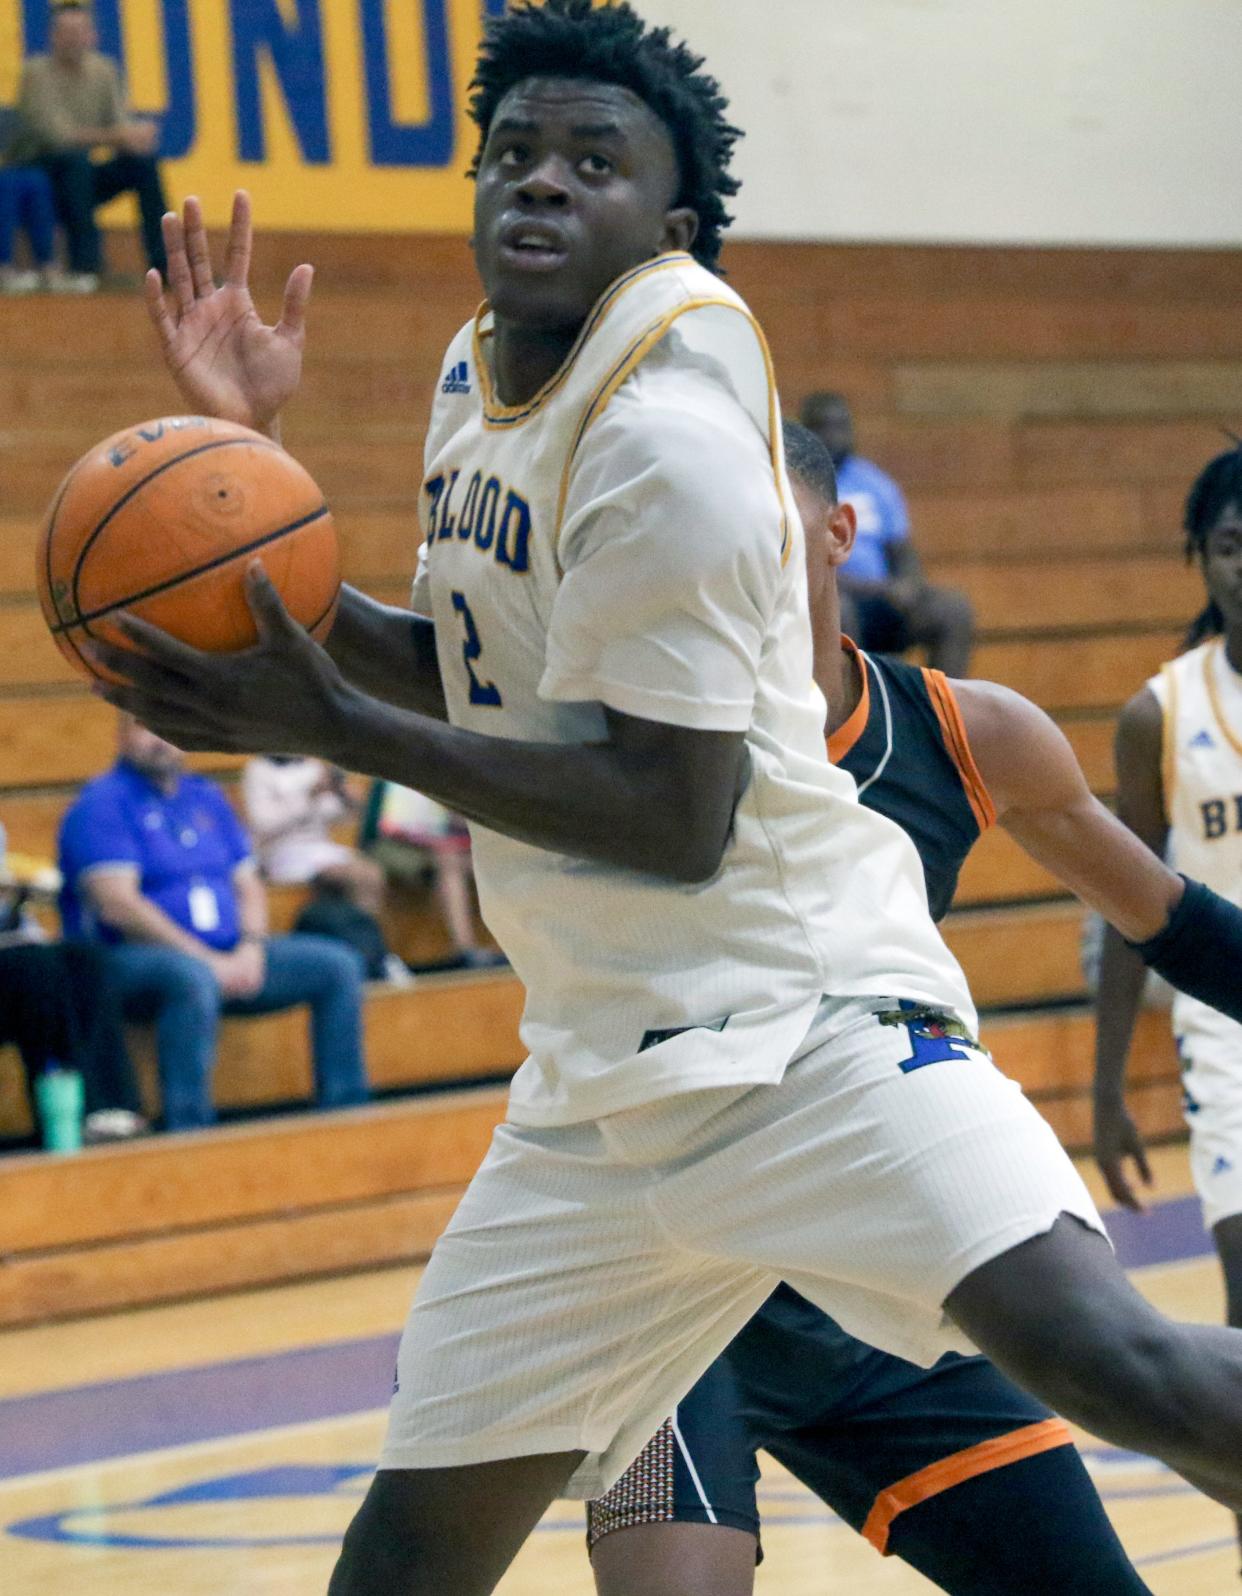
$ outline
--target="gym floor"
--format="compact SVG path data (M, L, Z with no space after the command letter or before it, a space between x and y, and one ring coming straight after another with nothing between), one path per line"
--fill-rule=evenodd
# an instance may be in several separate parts
M0 1554L8 1596L55 1590L59 1596L215 1596L324 1591L339 1538L367 1483L380 1443L396 1342L417 1272L391 1269L374 1273L0 1334ZM1084 1440L1087 1459L1123 1539L1157 1596L1218 1596L1239 1587L1232 1518L1158 1465ZM911 1596L934 1588L894 1559L883 1560L784 1472L766 1460L762 1488L766 1559L757 1576L756 1592L796 1596ZM1217 1269L1190 1190L1185 1151L1173 1146L1156 1154L1157 1187L1150 1215L1115 1226L1118 1249L1143 1291L1163 1309L1180 1317L1219 1320L1223 1307ZM503 1596L587 1596L593 1589L583 1546L581 1508L570 1503L554 1506L499 1588Z

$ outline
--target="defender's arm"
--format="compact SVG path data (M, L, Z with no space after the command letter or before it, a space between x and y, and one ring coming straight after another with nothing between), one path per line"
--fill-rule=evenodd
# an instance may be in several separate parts
M972 754L995 805L999 822L1027 852L1133 943L1154 937L1166 924L1183 891L1182 881L1141 838L1093 796L1067 738L1044 712L1017 693L993 683L958 680L952 684L963 718Z

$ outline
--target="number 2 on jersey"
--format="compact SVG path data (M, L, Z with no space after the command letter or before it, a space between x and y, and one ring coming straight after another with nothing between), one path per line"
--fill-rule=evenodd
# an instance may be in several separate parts
M481 658L482 646L474 619L464 594L454 589L451 595L453 607L462 618L465 634L463 645L463 657L470 683L469 702L478 705L498 707L503 703L500 692L493 683L481 681L475 674L474 663Z

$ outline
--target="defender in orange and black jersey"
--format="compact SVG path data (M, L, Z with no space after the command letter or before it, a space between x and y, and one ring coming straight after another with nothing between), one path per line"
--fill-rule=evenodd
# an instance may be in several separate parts
M593 1550L606 1535L641 1524L684 1522L731 1526L759 1537L757 1451L768 1452L883 1554L895 1553L954 1596L1135 1596L1148 1590L1120 1544L1064 1423L980 1357L947 1356L926 1370L861 1343L789 1286L781 1285L701 1379L608 1495L588 1505L588 1546ZM973 758L951 685L943 675L890 658L867 656L843 639L861 671L862 693L854 712L827 741L831 760L854 776L862 803L906 829L920 854L934 918L948 911L965 857L996 814ZM907 1025L914 1060L947 1057L946 1017L913 1008L893 1021Z

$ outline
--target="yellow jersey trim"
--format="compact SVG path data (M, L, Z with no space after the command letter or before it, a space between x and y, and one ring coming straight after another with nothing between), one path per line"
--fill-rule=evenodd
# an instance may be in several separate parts
M746 307L733 299L720 296L704 296L690 299L666 313L643 332L620 359L586 406L563 469L553 536L555 549L559 548L572 467L585 435L618 390L682 315L705 308L723 307L745 317L755 334L764 363L767 380L769 411L769 446L774 478L781 509L781 565L786 565L791 545L789 514L782 483L783 451L781 441L780 418L774 366L767 342L759 323Z
M694 259L688 253L679 251L667 253L645 262L616 279L605 291L586 319L565 359L557 370L531 399L514 406L503 405L496 397L492 373L483 348L484 340L492 336L491 329L484 330L481 323L490 308L485 301L476 314L472 337L473 354L481 391L484 426L490 430L502 430L521 425L538 411L566 382L585 344L620 296L637 281L652 273L691 263Z

